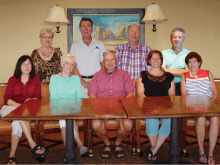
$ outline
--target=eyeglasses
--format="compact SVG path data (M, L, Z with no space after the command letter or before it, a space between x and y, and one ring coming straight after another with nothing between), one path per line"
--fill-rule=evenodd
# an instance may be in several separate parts
M27 63L26 65L26 63L22 63L21 66L31 66L31 63Z
M53 37L51 36L47 37L49 36L41 36L41 38L46 39L44 38L53 39Z
M112 61L110 62L115 61L115 58L111 59L106 59L102 61L107 62Z

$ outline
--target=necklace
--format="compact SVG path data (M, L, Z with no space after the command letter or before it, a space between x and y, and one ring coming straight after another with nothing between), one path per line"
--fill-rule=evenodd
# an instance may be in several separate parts
M43 52L42 50L42 46L41 48L41 52L42 56L47 57L51 56L52 52L53 52L53 48L50 48L52 49L48 52Z

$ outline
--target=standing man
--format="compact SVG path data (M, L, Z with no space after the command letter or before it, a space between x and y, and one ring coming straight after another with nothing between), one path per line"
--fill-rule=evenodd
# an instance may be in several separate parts
M93 79L92 80L91 85L89 89L89 94L90 98L97 98L95 97L102 98L108 97L113 98L132 97L134 96L135 88L129 75L126 71L116 68L116 59L115 52L111 50L112 51L107 51L103 54L104 58L104 65L105 69L103 69L95 74ZM118 119L119 126L117 139L116 139L114 144L115 154L116 158L122 158L126 155L123 151L121 143L127 137L130 132L131 131L133 122L129 119ZM107 131L105 126L106 122L106 120L102 119L92 120L92 126L98 137L102 139L105 145L104 144L104 149L102 154L101 155L102 158L107 159L111 157L111 147L112 149L111 143L108 137L107 136Z
M185 58L188 54L190 51L181 46L183 44L185 37L185 30L182 28L174 28L171 33L170 38L172 46L172 48L170 49L164 50L162 51L163 57L163 64L162 66L165 71L168 72L172 73L175 77L174 76L176 96L180 96L181 94L180 86L181 78L180 78L182 74L188 71L190 71L185 63Z
M83 96L84 98L88 98L88 89L90 85L91 79L92 79L94 74L102 68L103 62L103 53L105 49L104 45L99 41L92 37L91 34L93 30L93 21L89 18L85 18L85 17L81 19L79 26L80 31L82 35L82 39L78 41L73 43L71 47L70 53L75 56L76 61L76 65L74 66L73 73L74 74L79 76L81 81L82 86Z
M134 25L129 25L127 31L128 41L129 42L116 48L117 66L120 69L127 71L131 77L131 80L132 78L134 85L135 83L137 78L141 75L141 71L148 70L149 68L149 66L147 66L147 62L146 60L147 56L151 50L150 47L143 45L138 42L140 42L141 30L140 26L133 24Z

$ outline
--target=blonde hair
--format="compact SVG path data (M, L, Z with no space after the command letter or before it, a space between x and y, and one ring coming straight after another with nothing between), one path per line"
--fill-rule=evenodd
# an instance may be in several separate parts
M71 54L67 54L61 57L61 61L62 65L66 60L71 60L72 59L74 63L75 66L75 57Z
M52 37L54 37L54 32L52 28L47 27L43 27L40 31L40 33L39 37L42 37L44 33L45 34L47 32L52 34Z

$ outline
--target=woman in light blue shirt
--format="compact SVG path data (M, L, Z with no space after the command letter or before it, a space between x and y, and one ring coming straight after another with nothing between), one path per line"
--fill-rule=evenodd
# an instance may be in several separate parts
M75 59L73 55L69 54L67 54L61 58L61 63L62 71L59 73L55 75L51 76L49 87L50 93L50 99L68 99L83 98L80 79L77 75L72 75L73 68L75 65ZM80 154L81 156L85 156L88 152L88 148L84 146L81 140L79 135L78 126L75 120L74 121L74 138L76 141L77 145L80 150ZM66 124L65 120L60 120L59 122L61 130L63 142L65 146L66 144Z

